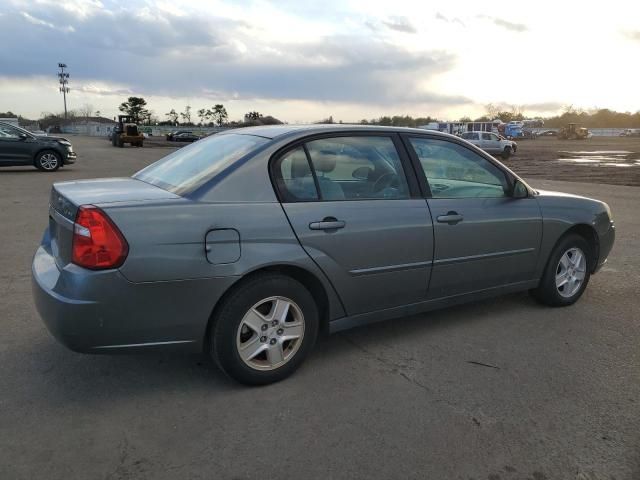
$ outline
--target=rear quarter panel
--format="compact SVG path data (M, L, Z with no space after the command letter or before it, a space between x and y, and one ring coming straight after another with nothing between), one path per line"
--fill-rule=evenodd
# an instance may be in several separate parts
M330 301L330 318L345 315L336 294L324 275L302 248L294 234L279 202L211 203L182 199L177 201L145 202L126 204L100 205L116 223L129 243L129 254L120 271L130 282L160 282L207 278L235 277L236 281L251 272L262 268L277 265L293 265L304 269L316 276L323 284ZM212 264L206 259L205 240L208 232L216 229L233 229L239 233L240 245L240 257L233 263Z

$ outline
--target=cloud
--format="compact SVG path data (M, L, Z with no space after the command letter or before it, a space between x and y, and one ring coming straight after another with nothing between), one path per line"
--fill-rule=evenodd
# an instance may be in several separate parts
M423 87L431 78L455 68L456 57L447 51L411 51L373 36L356 32L348 35L332 34L306 41L263 40L260 31L241 21L184 11L177 15L166 9L137 8L108 10L97 4L90 4L78 16L74 9L85 7L71 3L64 8L54 4L25 12L41 22L35 22L16 11L0 17L0 39L13 47L4 52L3 75L23 78L32 75L50 75L54 84L57 62L69 64L71 90L89 94L127 96L131 94L192 97L202 96L222 99L261 99L302 100L386 105L419 104L456 105L470 103L466 97L435 93ZM394 17L386 27L409 33L413 27L406 19ZM70 25L73 30L57 31L48 25Z
M624 34L627 38L631 40L640 41L640 30L635 30L637 31L628 31L624 32Z
M447 23L457 23L460 25L464 27L466 25L459 18L455 17L451 17L451 18L447 17L440 12L436 12L435 19L443 21Z
M397 17L392 17L387 20L382 22L389 29L405 33L416 33L417 31L410 21L405 17L395 16Z
M533 103L525 104L521 105L521 109L526 112L554 112L559 110L563 108L564 104L560 102L555 102L551 101L549 102L545 102Z
M492 16L483 15L479 15L476 17L488 20L494 23L495 25L508 30L516 32L523 32L528 30L528 27L524 24L511 22L501 18Z

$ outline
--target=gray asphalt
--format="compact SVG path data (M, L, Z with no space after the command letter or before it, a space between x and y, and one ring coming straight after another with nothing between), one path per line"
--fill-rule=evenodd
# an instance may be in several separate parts
M79 154L78 165L51 174L26 168L0 169L0 289L4 293L0 308L0 479L401 478L440 479L640 479L640 188L534 180L533 186L577 193L606 200L613 209L618 238L608 264L592 280L582 300L570 308L552 309L537 305L524 293L353 330L322 339L310 359L292 378L272 386L251 389L235 385L197 355L166 353L142 355L90 356L73 353L56 343L39 320L31 299L30 262L47 222L47 202L51 182L65 179L128 175L170 151L164 148L112 148L106 140L75 137L73 141Z

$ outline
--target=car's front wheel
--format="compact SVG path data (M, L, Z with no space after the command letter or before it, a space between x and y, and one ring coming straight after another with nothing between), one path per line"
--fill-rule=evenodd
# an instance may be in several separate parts
M569 234L560 240L551 254L543 276L537 289L531 291L532 295L541 303L552 306L567 306L576 302L584 292L590 278L589 254L591 250L590 246L582 236L575 234Z
M222 303L215 316L210 334L211 355L221 369L229 376L242 383L253 385L269 384L284 379L297 369L312 349L317 336L319 323L317 306L308 290L298 281L280 274L262 274L254 277L241 284Z
M511 155L511 148L510 146L506 146L503 151L501 157L505 160L509 159Z
M62 162L60 155L54 151L50 150L46 150L39 153L36 157L35 162L35 166L39 169L43 171L56 171L61 166Z

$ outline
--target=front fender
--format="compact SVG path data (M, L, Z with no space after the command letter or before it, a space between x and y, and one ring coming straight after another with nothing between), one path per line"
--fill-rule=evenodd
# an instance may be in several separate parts
M593 267L594 272L598 270L606 260L615 239L615 228L611 217L609 208L606 203L597 200L564 193L539 191L536 196L541 212L543 220L543 234L540 253L540 259L537 271L537 278L541 277L551 252L561 237L573 229L578 231L586 229L593 234L595 241L595 261Z

